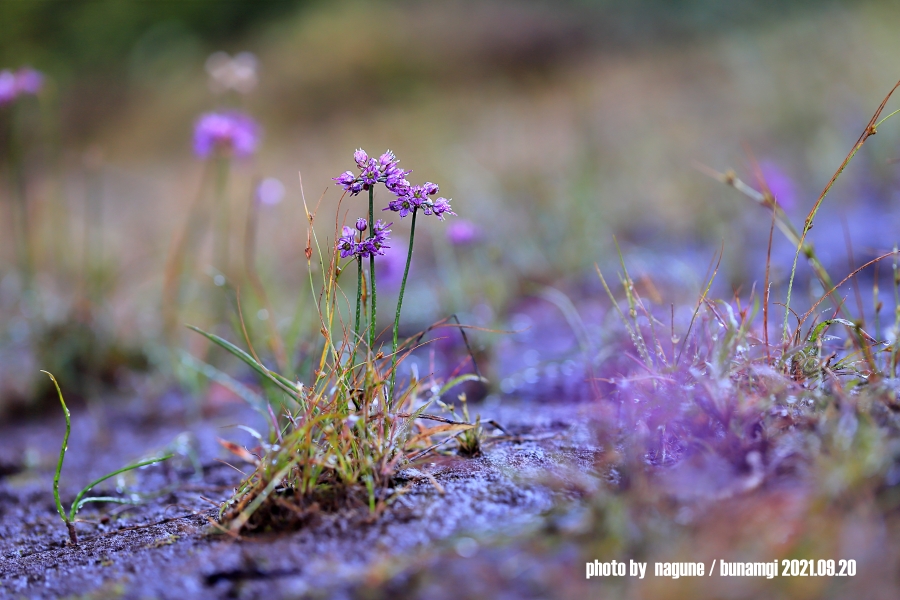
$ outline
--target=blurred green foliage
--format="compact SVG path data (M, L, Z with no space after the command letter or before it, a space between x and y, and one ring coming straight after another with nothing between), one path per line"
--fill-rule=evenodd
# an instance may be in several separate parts
M64 78L76 76L88 68L97 74L115 74L123 69L136 44L146 36L159 37L169 30L185 31L204 44L220 43L237 37L260 22L309 4L309 0L1 0L0 5L0 65L16 66L27 63Z

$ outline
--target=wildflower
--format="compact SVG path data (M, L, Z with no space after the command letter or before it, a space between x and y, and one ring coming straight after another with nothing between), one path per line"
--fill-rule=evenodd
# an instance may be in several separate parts
M391 231L389 228L393 223L386 224L380 219L375 222L373 229L373 236L363 241L360 245L365 247L365 255L385 255L384 248L391 248L385 244Z
M389 203L385 209L400 213L400 217L403 218L416 209L422 209L423 214L437 216L439 220L443 220L445 214L455 215L451 208L448 200L444 198L433 200L429 197L438 193L439 186L431 182L427 182L421 185L412 186L406 185L404 189L397 189L402 193L397 193L397 198Z
M455 221L449 225L446 231L446 235L449 242L455 246L463 246L471 244L479 240L481 236L481 230L477 225L470 221L464 219Z
M41 90L43 86L44 77L42 73L29 67L23 67L18 70L16 74L16 86L20 94L37 95Z
M395 189L403 189L403 185L409 186L404 177L412 171L405 171L398 166L398 159L389 149L378 158L370 157L363 149L359 149L354 152L354 160L360 172L357 176L351 171L347 171L332 179L352 195L357 195L362 191L371 189L378 183L384 183L389 190L396 194Z
M384 250L391 247L386 245L390 232L389 227L393 224L386 224L380 219L376 221L372 229L372 236L357 242L357 231L361 233L369 227L366 219L357 219L355 229L345 225L342 230L343 235L338 240L336 246L342 258L353 256L360 257L365 257L385 254Z
M340 252L341 258L346 258L352 255L359 255L359 245L356 241L356 234L353 229L347 226L344 226L342 231L343 235L338 239L337 248Z
M11 102L15 99L17 94L16 77L11 71L5 69L0 72L0 106Z
M354 152L354 159L357 165L360 169L364 169L368 164L369 159L367 154L364 150L360 148Z
M444 214L456 216L456 213L451 210L450 201L451 200L441 197L433 202L433 204L425 207L424 214L428 215L433 214L440 220L444 221Z
M0 71L0 106L11 103L23 95L35 95L39 93L43 86L43 76L40 72L28 67L23 67L16 72L6 69Z
M256 122L246 114L236 111L229 111L220 113L206 113L196 122L194 137L194 150L198 157L204 158L208 157L216 151L230 151L236 157L242 158L252 155L256 149L259 137L259 128Z

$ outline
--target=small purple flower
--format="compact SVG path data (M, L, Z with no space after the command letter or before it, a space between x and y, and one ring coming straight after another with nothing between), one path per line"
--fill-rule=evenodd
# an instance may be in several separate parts
M424 195L428 196L437 194L439 191L439 186L431 182L427 182L421 186L421 191Z
M44 78L43 74L36 70L29 67L23 67L18 70L16 74L16 86L20 94L24 94L37 95L41 90L43 86Z
M359 246L356 241L356 234L353 229L347 226L344 226L342 231L343 235L338 240L336 245L340 253L341 258L346 258L352 255L357 255L359 252Z
M16 98L17 94L16 76L9 70L5 69L0 72L0 106L10 103Z
M480 239L482 234L481 230L477 225L470 221L464 219L455 221L448 226L446 233L447 238L450 243L455 246L465 246L476 242Z
M339 176L332 179L342 186L346 189L353 184L356 180L356 176L350 171L346 171Z
M359 169L365 169L369 162L369 158L367 154L364 150L360 148L354 152L354 159Z
M403 196L409 193L410 187L410 183L403 177L410 172L399 170L399 172L387 177L385 181L385 185L387 189L397 196Z
M363 232L367 230L368 224L366 220L367 219L361 218L359 219L358 219L355 226L358 231Z
M259 128L256 122L246 114L236 111L230 111L219 113L206 113L196 122L194 136L194 151L200 158L206 158L218 151L231 151L235 157L242 158L250 156L255 152L259 138Z
M434 201L433 205L425 208L425 214L434 214L439 220L443 221L445 214L457 216L456 213L452 211L450 204L450 200L442 197Z
M381 155L378 162L381 169L393 168L397 168L396 165L397 161L396 157L392 151L388 150Z

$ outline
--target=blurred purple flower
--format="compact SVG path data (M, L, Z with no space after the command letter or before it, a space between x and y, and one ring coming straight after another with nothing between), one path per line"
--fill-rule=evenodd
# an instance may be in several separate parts
M285 185L277 178L270 177L262 180L257 189L257 197L260 203L271 206L281 202L285 194Z
M477 242L481 237L481 230L477 225L470 221L463 219L455 221L449 225L446 231L447 238L450 243L456 246L462 246L471 244Z
M16 72L6 69L0 71L0 105L11 103L23 95L35 95L39 93L43 86L44 77L40 72L28 67L23 67Z
M36 70L29 67L23 67L18 70L16 74L16 85L20 94L24 94L37 95L41 90L43 86L44 78L43 74Z
M364 232L368 228L368 224L365 218L359 218L356 223L356 229L361 232Z
M762 161L760 164L760 169L769 189L776 199L778 203L782 208L787 210L793 208L796 202L797 191L795 182L779 165L771 161Z
M10 103L16 98L17 93L16 76L9 70L5 69L0 72L0 106Z
M244 113L236 111L217 113L207 113L201 116L195 125L194 140L194 150L198 157L206 158L219 150L230 151L235 157L242 158L250 156L255 152L259 139L259 127L253 119Z

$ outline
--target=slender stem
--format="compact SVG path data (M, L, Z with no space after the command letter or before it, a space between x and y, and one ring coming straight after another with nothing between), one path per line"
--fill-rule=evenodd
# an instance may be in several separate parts
M352 345L353 349L350 364L351 370L355 362L357 348L359 341L359 337L361 314L362 279L362 257L357 255L357 286L356 309L354 333L354 337L352 341Z
M31 226L29 220L27 190L24 165L24 152L19 133L21 120L17 120L17 112L13 106L9 113L8 141L9 145L8 151L13 230L18 266L26 291L31 291L31 287L33 272L33 261L31 243Z
M61 518L68 524L69 521L61 503L59 495L59 481L64 460L71 428L70 413L64 401L62 393L58 383L54 376L47 371L41 371L49 376L56 388L64 413L66 424L66 431L63 440L53 482L53 488L54 498L57 510Z
M369 345L370 351L374 352L376 328L376 306L377 304L375 268L375 258L373 253L369 256L370 270L371 302L371 307L369 329ZM369 189L369 238L374 237L374 213L373 202L374 190L371 186Z
M230 221L228 196L226 190L230 164L228 159L220 156L217 160L217 176L215 184L215 202L216 226L214 242L214 253L215 267L226 277L230 276L229 267L229 233Z
M408 253L403 276L400 289L393 328L392 351L392 362L389 392L392 399L395 381L397 358L398 337L401 309L410 265L413 251L414 237L417 213L417 208L414 208L413 212Z

